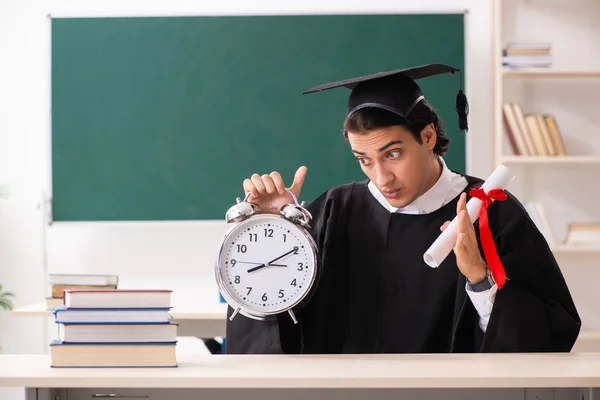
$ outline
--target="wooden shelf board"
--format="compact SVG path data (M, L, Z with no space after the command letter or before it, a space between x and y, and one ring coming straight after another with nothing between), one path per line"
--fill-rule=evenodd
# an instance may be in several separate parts
M596 246L574 246L562 245L558 245L552 248L553 253L558 254L575 254L579 253L583 254L588 253L593 254L600 253L600 245Z
M600 78L600 69L568 69L546 68L503 68L502 75L506 77L546 77L569 78Z
M501 163L519 164L533 164L537 163L544 164L552 163L561 164L567 164L571 163L575 164L580 163L600 163L600 156L503 156L500 160Z

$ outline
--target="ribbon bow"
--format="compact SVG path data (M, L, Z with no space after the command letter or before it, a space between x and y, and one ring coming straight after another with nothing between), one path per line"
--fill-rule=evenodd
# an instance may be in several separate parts
M486 193L481 187L471 188L469 193L471 197L480 199L483 203L480 209L479 216L479 223L480 238L486 262L489 267L499 289L501 289L507 279L504 268L498 255L489 225L488 220L487 208L492 204L493 200L498 200L502 201L507 199L507 196L503 189L493 189Z

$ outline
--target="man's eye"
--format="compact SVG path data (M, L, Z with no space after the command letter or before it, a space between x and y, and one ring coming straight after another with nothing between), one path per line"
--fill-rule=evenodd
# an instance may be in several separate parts
M365 158L358 158L359 163L364 166L366 166L370 164L370 160Z
M400 157L401 153L401 151L399 150L393 150L395 151L390 151L388 154L388 158L392 159L396 159Z

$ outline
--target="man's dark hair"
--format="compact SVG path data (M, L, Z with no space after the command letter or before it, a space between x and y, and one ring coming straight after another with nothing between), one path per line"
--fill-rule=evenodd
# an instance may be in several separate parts
M436 144L433 150L436 155L443 156L448 150L451 139L445 136L443 121L437 114L435 110L426 100L421 100L409 114L410 122L394 113L380 108L368 107L359 110L355 112L345 121L343 131L345 139L348 140L348 132L360 134L366 134L373 130L399 125L406 126L418 143L422 143L420 133L424 127L433 122L436 132Z

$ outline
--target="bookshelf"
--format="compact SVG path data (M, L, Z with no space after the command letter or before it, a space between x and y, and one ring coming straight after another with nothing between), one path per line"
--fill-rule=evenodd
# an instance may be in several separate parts
M495 165L504 164L512 170L516 178L509 189L524 203L534 202L542 206L547 230L552 236L551 248L557 259L582 317L584 328L597 333L595 348L600 351L600 304L595 283L600 279L600 244L574 245L566 244L570 223L600 223L600 185L597 177L600 172L600 125L598 121L600 106L600 47L596 45L600 39L600 0L493 0L492 54L493 66L493 157ZM514 55L538 52L532 63L550 59L549 65L535 67L526 65ZM547 117L552 116L555 125L552 133ZM564 153L557 151L556 136ZM518 65L513 67L504 65L504 61ZM528 116L534 116L533 120L523 120ZM533 44L533 50L523 44Z

